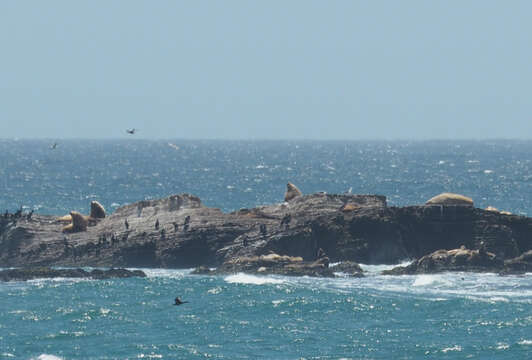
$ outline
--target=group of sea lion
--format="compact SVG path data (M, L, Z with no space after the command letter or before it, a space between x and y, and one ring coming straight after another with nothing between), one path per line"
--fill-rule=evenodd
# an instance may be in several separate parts
M64 222L69 222L69 224L63 227L63 232L67 232L72 233L77 232L86 231L88 226L96 222L100 219L105 218L106 214L104 207L97 201L91 201L90 206L90 214L87 216L80 213L76 211L71 211L70 214L64 216L59 218L58 220Z
M69 222L69 224L63 227L63 232L77 232L86 231L89 224L93 224L106 216L104 207L98 201L91 201L90 208L90 215L86 216L76 211L71 211L69 214L59 218L59 221ZM442 193L430 199L426 203L426 205L449 205L471 206L475 205L472 199L463 195L451 193ZM301 191L293 183L288 182L284 198L285 203L303 195ZM486 210L500 213L510 215L511 213L504 211L500 211L493 207L489 206ZM356 208L342 208L342 211L350 211Z

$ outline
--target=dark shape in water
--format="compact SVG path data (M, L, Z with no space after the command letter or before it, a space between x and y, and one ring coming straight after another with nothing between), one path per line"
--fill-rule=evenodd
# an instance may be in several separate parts
M176 296L174 305L181 305L189 302L187 301L181 301L179 297L177 297Z

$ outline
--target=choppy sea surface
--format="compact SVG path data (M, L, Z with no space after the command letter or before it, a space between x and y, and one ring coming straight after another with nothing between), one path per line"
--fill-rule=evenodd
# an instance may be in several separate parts
M317 279L239 274L213 277L189 275L190 270L146 269L148 278L101 280L42 279L26 282L0 283L0 359L428 359L532 359L532 274L517 276L460 273L411 276L380 276L381 266L365 266L366 278ZM98 200L110 211L130 202L187 192L199 196L205 204L228 211L281 201L288 181L295 183L304 193L323 191L331 193L375 193L387 196L389 205L418 204L443 191L452 191L472 197L478 207L492 206L518 214L532 215L532 141L452 141L400 142L224 141L64 140L51 150L52 140L0 140L0 209L34 211L45 214L62 215L73 209L87 213L90 200ZM190 302L180 306L172 306L175 295Z

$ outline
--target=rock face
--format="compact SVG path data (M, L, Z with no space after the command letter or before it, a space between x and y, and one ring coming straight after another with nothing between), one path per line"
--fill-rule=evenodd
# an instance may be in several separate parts
M145 273L139 270L132 271L124 269L118 269L100 270L96 269L89 272L82 269L54 269L47 267L35 267L31 268L24 268L4 270L0 271L0 281L24 281L41 278L56 278L60 277L65 278L85 278L100 279L117 278L140 277L146 277Z
M388 207L384 195L340 195L319 193L295 197L287 202L227 213L203 205L199 198L188 194L174 195L158 200L145 200L119 208L113 214L89 223L83 231L62 233L64 223L53 216L10 214L0 216L0 267L33 266L91 266L189 268L201 266L219 267L239 259L260 257L272 253L290 257L301 257L304 264L312 264L318 257L318 249L322 249L332 263L349 261L368 264L395 264L405 259L418 259L439 249L452 250L463 245L472 251L482 249L493 254L502 261L512 259L532 249L532 218L505 214L459 205L429 205L398 207Z

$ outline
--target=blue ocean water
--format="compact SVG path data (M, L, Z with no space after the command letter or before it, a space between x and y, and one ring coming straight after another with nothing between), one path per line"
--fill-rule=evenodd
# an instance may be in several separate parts
M189 270L147 269L147 279L80 280L56 279L0 283L0 359L199 359L203 358L230 359L532 359L532 279L531 275L502 277L492 274L450 274L407 276L379 276L380 266L365 266L369 276L362 278L317 279L239 274L213 277L189 275ZM118 141L62 140L53 151L49 140L0 140L0 209L17 210L20 206L46 214L63 214L73 209L87 213L90 200L97 199L110 211L126 203L186 192L199 196L206 205L231 210L282 201L287 180L293 182L305 193L320 191L340 193L352 188L352 193L376 193L386 195L390 205L418 204L441 192L450 191L469 195L480 208L490 205L519 214L532 214L531 141L392 142L184 141ZM190 303L177 307L172 305L176 295Z

